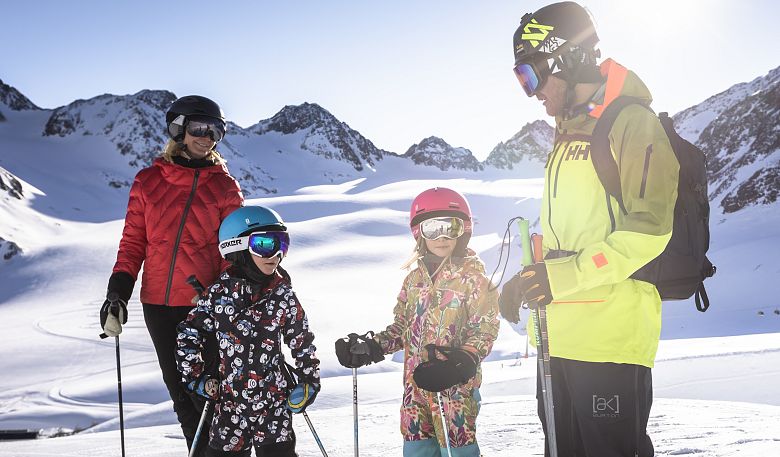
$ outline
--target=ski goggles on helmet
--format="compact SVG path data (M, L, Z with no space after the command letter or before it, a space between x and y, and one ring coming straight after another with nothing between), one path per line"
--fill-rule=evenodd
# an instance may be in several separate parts
M545 82L550 73L550 69L547 65L546 61L542 61L541 69L535 62L526 62L515 65L514 69L514 73L528 97L532 97Z
M224 136L224 124L220 121L205 117L203 118L196 118L188 121L186 125L186 132L195 137L210 137L217 144Z
M244 237L235 238L226 240L220 243L219 250L223 257L230 253L248 250L253 255L265 258L271 258L278 255L282 259L286 254L289 247L289 233L280 231L270 231L268 232L256 232Z
M440 238L456 239L464 234L465 228L464 223L462 219L455 217L439 217L424 220L420 224L420 233L423 238L429 240L436 240Z

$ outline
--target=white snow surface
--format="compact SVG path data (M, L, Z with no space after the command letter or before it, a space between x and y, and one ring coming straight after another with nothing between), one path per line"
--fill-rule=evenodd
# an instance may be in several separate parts
M8 120L0 125L0 167L17 177L23 188L22 200L0 192L0 238L16 242L24 253L0 262L0 429L84 431L72 436L24 441L0 441L0 457L120 456L114 340L99 340L98 310L102 302L121 233L128 189L107 188L101 173L127 166L119 156L105 139L96 137L40 138L40 129L49 113L41 111L15 112L3 109ZM378 168L357 173L318 155L285 156L293 162L268 159L278 196L249 200L249 204L267 205L280 212L289 224L293 246L284 262L311 322L322 363L323 389L309 412L330 456L352 455L352 377L336 362L332 341L348 333L382 329L392 321L392 309L405 272L398 268L411 253L413 243L408 228L408 211L413 196L431 186L448 186L467 194L476 219L471 246L480 253L490 274L496 266L507 219L524 215L538 231L542 177L529 177L521 171L443 172L395 157L386 157ZM665 303L662 336L654 375L655 399L648 430L659 455L730 456L751 457L780 456L780 284L780 213L777 205L748 208L728 216L713 212L710 256L719 273L706 283L712 305L708 313L697 313L691 301ZM484 368L483 405L478 421L478 440L485 456L542 455L543 437L536 413L534 352L526 360L524 326L502 322L498 340ZM129 321L120 339L127 456L184 456L186 451L143 320L137 286L129 306ZM370 456L399 455L401 446L398 412L401 392L401 367L398 355L359 371L361 455ZM321 455L303 420L297 417L298 451L303 457ZM518 243L514 238L505 281L521 264ZM292 140L278 134L279 150Z

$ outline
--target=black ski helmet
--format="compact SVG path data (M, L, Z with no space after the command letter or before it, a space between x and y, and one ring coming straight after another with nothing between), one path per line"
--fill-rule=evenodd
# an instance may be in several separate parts
M224 114L218 104L210 99L202 96L194 95L190 95L179 98L172 103L166 114L167 133L173 140L178 142L183 140L185 131L184 127L191 116L203 117L219 121L222 131L222 137L226 132L226 122Z
M533 64L539 68L545 77L557 70L556 75L571 83L582 82L595 82L600 79L596 60L601 54L595 47L599 40L591 15L585 8L574 2L567 1L548 5L532 13L525 14L513 37L514 66L524 63ZM551 65L546 62L550 59L554 60Z

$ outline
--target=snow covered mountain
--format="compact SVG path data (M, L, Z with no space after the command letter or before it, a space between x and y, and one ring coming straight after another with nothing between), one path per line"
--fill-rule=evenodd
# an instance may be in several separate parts
M0 103L4 104L9 109L15 111L36 110L40 109L25 96L12 86L5 84L0 78Z
M477 171L482 171L484 167L473 155L471 151L465 148L452 146L442 139L434 136L423 139L419 144L412 145L402 156L409 158L416 164L428 165L436 167L443 171L453 169Z
M87 100L78 100L54 110L45 125L43 135L65 137L72 135L102 135L115 145L120 154L128 157L128 164L135 169L147 166L159 153L160 146L166 142L164 116L160 116L176 98L172 92L144 90L132 95L120 96L106 94ZM129 184L111 181L110 185L117 187Z
M777 201L780 187L780 67L772 70L766 75L747 83L738 84L674 116L675 123L682 136L698 145L707 154L710 198L712 204L726 214L736 212L752 205L768 205Z
M537 176L542 176L539 165L543 166L547 159L548 154L553 144L554 128L545 121L538 120L527 124L516 134L507 141L499 143L490 153L484 162L486 166L490 166L500 169L512 170L516 168L521 170L529 166L538 172Z
M389 152L378 148L370 141L341 121L316 103L304 103L297 106L288 105L271 118L260 122L246 130L257 135L263 135L273 131L287 135L300 133L302 137L299 146L301 150L309 151L317 155L331 159L346 161L359 171L365 168L374 168L378 162Z

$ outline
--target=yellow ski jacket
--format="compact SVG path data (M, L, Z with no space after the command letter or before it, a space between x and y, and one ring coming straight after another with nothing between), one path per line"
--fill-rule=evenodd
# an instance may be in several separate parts
M654 285L628 278L636 270L656 257L663 251L671 236L677 191L679 164L657 115L641 105L630 105L621 111L609 133L610 147L619 168L624 203L628 213L623 215L615 199L608 196L590 160L590 137L598 118L608 104L621 94L640 98L649 106L652 99L648 89L636 75L610 59L600 66L607 82L590 111L569 119L556 118L556 139L545 168L545 183L540 221L543 235L543 248L553 299L548 308L548 327L551 356L581 361L627 363L653 367L661 329L661 300Z

